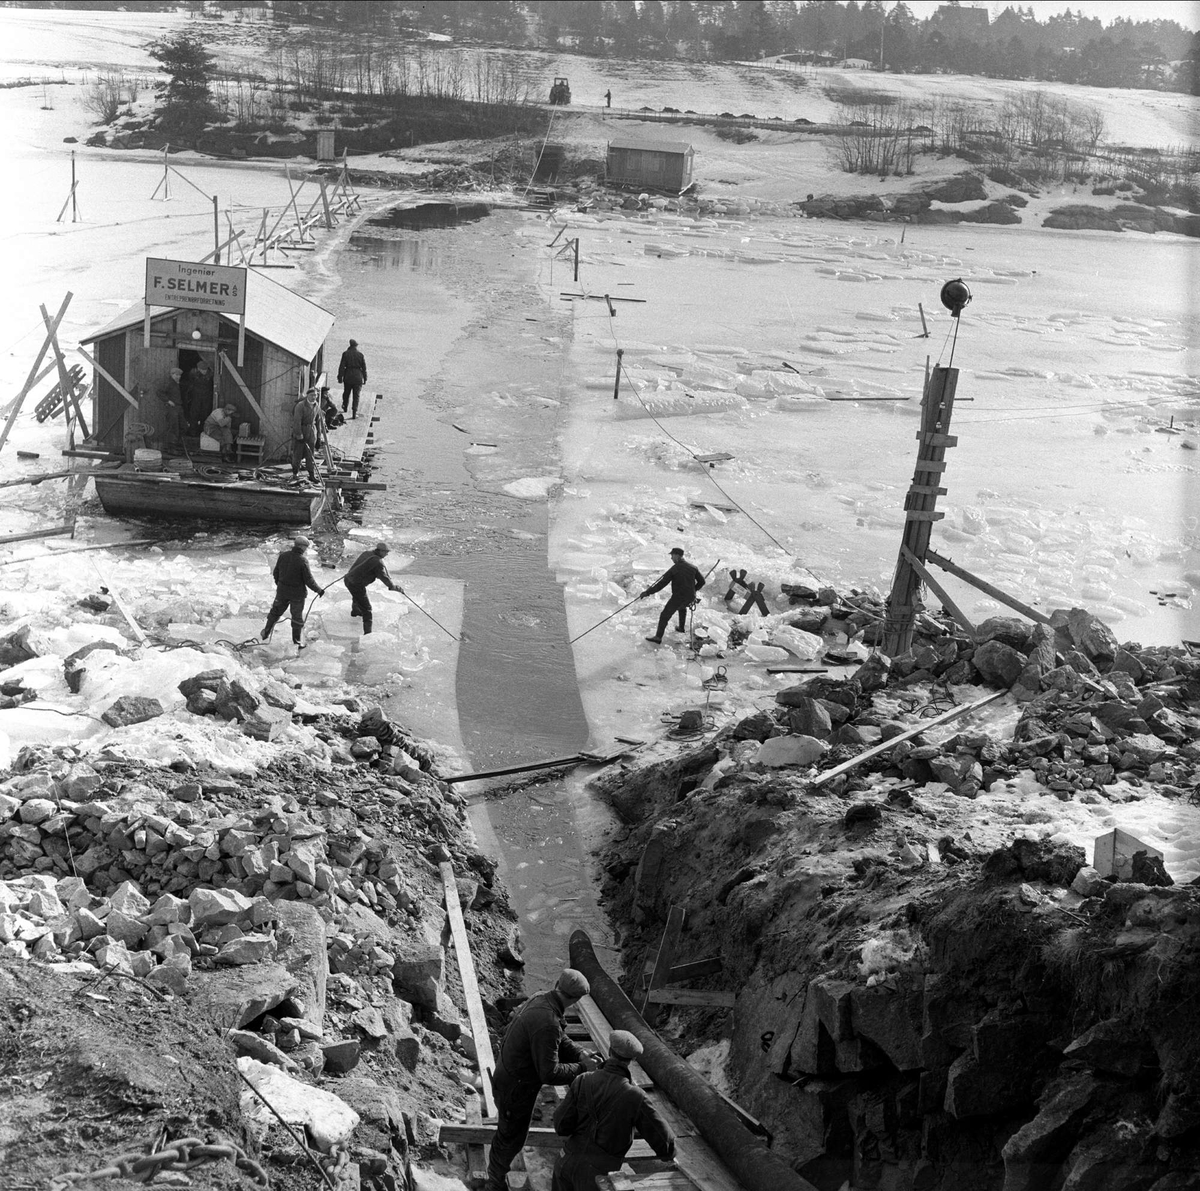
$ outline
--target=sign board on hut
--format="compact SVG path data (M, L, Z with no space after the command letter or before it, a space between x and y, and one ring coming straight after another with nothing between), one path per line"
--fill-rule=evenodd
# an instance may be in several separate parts
M248 269L209 263L146 258L144 345L150 346L150 311L153 306L204 310L223 314L240 316L237 365L242 366L244 359L245 300Z

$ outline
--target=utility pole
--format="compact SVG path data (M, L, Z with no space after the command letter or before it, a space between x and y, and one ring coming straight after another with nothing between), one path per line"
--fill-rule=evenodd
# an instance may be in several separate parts
M920 444L913 479L905 499L905 526L892 589L888 600L884 630L884 650L891 658L903 653L911 647L916 614L915 599L922 581L933 523L946 515L936 509L937 498L948 490L940 486L946 467L945 451L957 444L957 437L948 434L958 376L958 369L935 366L928 378L922 400L921 424L916 436Z

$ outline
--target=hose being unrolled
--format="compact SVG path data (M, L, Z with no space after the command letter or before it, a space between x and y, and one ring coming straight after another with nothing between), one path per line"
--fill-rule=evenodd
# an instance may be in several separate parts
M767 1148L762 1140L750 1132L710 1084L679 1056L667 1047L638 1013L619 986L601 967L587 932L576 930L569 939L570 965L588 978L591 995L614 1029L627 1030L638 1038L644 1049L638 1062L673 1103L694 1122L702 1136L747 1191L818 1191L790 1167L787 1162Z

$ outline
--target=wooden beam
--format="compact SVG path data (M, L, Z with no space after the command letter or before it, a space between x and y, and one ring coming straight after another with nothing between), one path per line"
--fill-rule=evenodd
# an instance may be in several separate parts
M93 563L108 593L112 598L114 603L130 627L135 637L140 644L146 644L147 640L146 635L136 621L120 596L110 578L107 577L98 564Z
M26 379L25 383L11 405L6 422L0 434L0 449L4 445L14 425L25 398L36 383L57 365L52 364L39 374L39 369L50 345L51 340L60 325L73 294L68 291L50 327Z
M648 1025L653 1025L659 1014L652 1008L649 994L665 985L681 936L685 918L685 909L681 906L670 906L666 925L655 958L647 991L636 1006Z
M6 544L54 536L73 535L74 531L73 523L47 529L0 536L0 544Z
M647 998L650 1003L655 1004L733 1008L737 995L731 991L713 990L679 989L661 987L648 990Z
M135 411L140 410L140 406L138 400L132 396L124 386L119 382L90 355L83 347L79 345L76 349L78 353L94 367L96 371L110 383Z
M969 704L962 705L929 720L924 721L898 735L876 745L853 758L821 774L808 785L811 790L826 784L834 778L855 768L862 763L890 750L898 743L985 706L1007 695L1008 691L999 691L990 694Z
M323 481L325 487L359 491L387 491L388 485L384 483L352 480L326 475Z
M1050 625L1052 621L1046 615L1014 598L993 585L978 577L929 548L925 553L925 560L952 574L1038 623Z
M260 423L266 421L264 412L239 373L229 359L227 353L223 350L218 353L221 361L241 391L243 395L258 415Z
M159 539L136 539L122 542L96 543L79 546L70 546L62 550L53 550L41 555L27 556L0 561L0 567L18 563L36 562L46 558L54 558L60 555L99 550L156 544Z
M699 978L708 975L719 974L723 969L722 960L718 957L710 958L674 966L670 970L668 974L668 983L676 983Z
M53 326L45 304L40 304L39 308L55 358L55 363L58 370L64 403L64 412L68 411L70 406L74 407L76 416L81 428L84 440L90 435L78 399L74 379L70 376L61 350L57 340L57 333ZM82 376L82 369L78 369L80 376Z
M481 1083L482 1112L485 1117L492 1117L496 1111L491 1082L495 1061L458 894L453 865L447 860L439 863L448 918L458 964Z
M440 779L449 784L497 776L503 776L516 773L534 771L541 769L578 764L587 759L578 754L570 756L516 766L474 773L454 775Z
M902 545L901 551L915 571L941 601L945 607L973 641L975 636L975 629L972 623L919 559L906 546Z
M441 1123L439 1130L439 1142L443 1144L469 1145L474 1144L490 1144L495 1136L496 1124L485 1121L481 1124L471 1124ZM561 1150L566 1139L550 1128L532 1127L524 1146L535 1149ZM637 1139L626 1156L638 1158L653 1155L653 1151L645 1141Z

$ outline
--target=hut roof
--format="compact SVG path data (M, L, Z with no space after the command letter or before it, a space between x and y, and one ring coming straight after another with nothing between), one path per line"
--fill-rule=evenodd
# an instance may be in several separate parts
M312 358L323 343L335 321L334 316L322 307L298 295L250 268L246 288L246 328L254 335L276 345L295 357L306 361ZM140 300L127 308L107 325L82 339L80 343L89 343L143 322L145 311L144 303ZM236 327L238 321L237 316L221 315ZM156 307L153 318L163 313Z
M692 146L688 143L663 140L650 140L627 137L615 137L608 142L608 147L612 149L635 150L642 150L674 154L686 154L692 151Z

